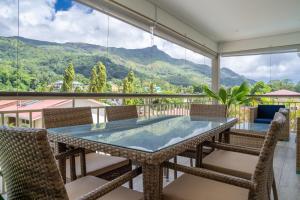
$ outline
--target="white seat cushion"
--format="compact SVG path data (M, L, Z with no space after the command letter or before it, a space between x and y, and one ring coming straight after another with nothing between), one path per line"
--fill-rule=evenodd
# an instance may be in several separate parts
M86 176L66 184L65 186L70 200L74 200L86 194L103 185L108 182L108 181L92 176ZM100 198L98 199L103 200L139 200L143 199L143 197L142 193L123 187L120 187L116 189L107 194Z
M203 159L203 167L212 170L219 172L224 173L235 176L238 176L246 179L250 179L254 172L257 164L258 162L258 156L240 153L230 151L220 150L215 150L215 151L208 155Z
M174 181L164 188L163 193L164 200L248 200L248 196L249 190L235 186L215 181L208 179L195 176L187 174L183 174L183 175Z
M87 175L98 176L105 173L119 168L128 164L129 164L129 161L125 158L117 157L113 156L103 155L96 153L88 153L90 154L86 154L86 167ZM82 175L81 170L80 158L78 155L75 159L76 167L76 175L80 177ZM67 160L66 165L66 176L69 180L70 176L70 164L69 160Z

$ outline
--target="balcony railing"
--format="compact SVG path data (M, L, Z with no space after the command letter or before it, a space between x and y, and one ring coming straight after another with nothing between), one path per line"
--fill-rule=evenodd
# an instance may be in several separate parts
M94 123L106 122L106 118L105 107L111 105L120 105L125 101L131 100L131 103L135 103L137 106L139 116L177 115L189 115L189 111L191 103L197 103L212 104L214 101L204 95L190 95L180 94L172 95L150 94L112 94L62 93L30 93L26 92L18 93L0 92L0 102L1 104L1 100L14 100L15 102L11 109L6 109L0 104L0 126L4 125L11 126L22 126L34 128L43 128L42 109L26 109L26 107L30 107L30 105L24 105L23 102L31 103L33 104L43 100L61 100L64 102L53 107L72 107L91 106ZM240 122L248 121L250 115L249 108L258 104L282 104L290 109L290 122L291 132L296 130L295 124L296 120L300 113L300 96L262 96L250 96L253 100L250 105L233 105L229 111L229 116L236 117L238 118ZM0 183L0 190L4 185Z
M112 105L121 105L123 101L129 100L133 101L131 103L136 105L140 116L173 115L188 115L191 102L192 103L199 103L212 104L214 101L204 95L199 95L173 94L169 95L153 94L115 94L106 93L102 94L86 93L39 93L21 92L23 93L0 92L0 100L16 100L14 109L5 109L0 105L0 125L22 126L26 126L34 128L42 128L43 124L42 113L41 115L42 109L25 109L30 106L21 104L25 101L33 104L41 100L69 100L67 103L53 106L56 107L73 107L90 106L93 112L94 123L106 122L106 118L105 107ZM295 131L295 119L300 113L300 96L273 96L257 95L255 96L249 96L254 100L248 105L233 105L229 111L229 116L236 117L242 122L249 120L249 108L258 104L281 104L290 109L290 119L291 131ZM92 100L99 103L99 105L95 105L95 103L83 102L85 100ZM40 123L36 123L34 122L40 119Z

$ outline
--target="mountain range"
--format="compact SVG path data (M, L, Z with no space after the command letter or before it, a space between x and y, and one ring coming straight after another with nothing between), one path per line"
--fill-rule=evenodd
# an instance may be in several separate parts
M22 70L30 75L31 74L36 80L43 79L50 81L61 78L68 63L72 62L76 72L82 80L89 80L91 68L100 61L106 65L108 78L109 80L116 79L123 79L131 69L134 71L137 77L144 80L156 80L165 82L179 86L184 86L206 84L211 81L211 69L208 65L195 63L187 60L174 58L169 55L155 46L138 49L131 49L111 47L107 48L103 46L83 43L59 43L35 40L21 37L0 37L0 66L16 60L16 44L18 39L19 55L18 55ZM252 85L255 81L238 74L228 68L221 68L221 84L228 87L238 85L246 80Z

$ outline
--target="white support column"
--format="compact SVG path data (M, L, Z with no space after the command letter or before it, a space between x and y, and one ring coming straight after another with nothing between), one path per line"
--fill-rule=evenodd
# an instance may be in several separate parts
M220 54L218 54L217 57L212 59L212 84L211 86L212 90L217 91L219 90L220 84Z

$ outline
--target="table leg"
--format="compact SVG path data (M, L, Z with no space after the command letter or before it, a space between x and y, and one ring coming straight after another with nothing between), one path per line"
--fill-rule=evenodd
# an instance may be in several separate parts
M163 170L161 166L159 165L150 165L144 164L142 167L143 176L144 196L144 200L162 200L163 179Z
M196 151L196 167L201 167L202 165L203 150L203 145L202 143L198 145L197 144Z
M64 157L63 159L59 159L58 162L59 169L63 179L64 183L66 183L66 160ZM62 143L57 143L58 153L61 153L66 151L67 149L66 144Z
M223 133L224 135L224 139L225 143L228 143L229 145L230 141L230 130L229 129L227 130Z

